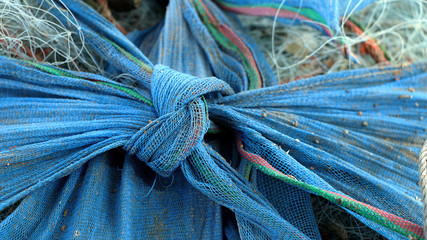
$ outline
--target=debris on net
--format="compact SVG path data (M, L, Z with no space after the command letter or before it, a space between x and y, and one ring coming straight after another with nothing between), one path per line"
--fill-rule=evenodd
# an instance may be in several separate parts
M396 61L423 60L423 52L391 54L386 48L384 40L368 30L379 26L356 16L352 9L361 9L357 2L318 1L299 4L264 0L252 1L222 0L215 3L208 0L171 0L159 24L147 29L156 19L144 25L151 13L138 17L137 11L127 16L108 9L105 1L98 1L105 9L97 8L110 22L81 2L72 0L52 1L2 1L5 23L15 34L3 33L4 43L0 60L0 121L0 212L10 214L0 225L0 239L45 238L89 238L184 239L192 237L206 239L322 239L351 239L356 238L379 239L423 239L422 210L417 183L417 154L426 136L427 93L426 63L396 66ZM240 16L255 41L251 39L232 12L252 13L248 3L282 19L257 19L270 27L254 26ZM50 39L60 36L65 31L76 37L51 46L57 55L38 55ZM277 20L289 23L299 10L305 19L324 19L313 25L275 25ZM37 22L36 17L54 30L48 37L23 30ZM422 44L423 33L408 38L408 42ZM144 29L125 36L114 26L118 23L127 31ZM258 47L269 54L270 65ZM27 11L27 5L44 11ZM24 28L16 25L18 19ZM365 69L374 65L382 67Z

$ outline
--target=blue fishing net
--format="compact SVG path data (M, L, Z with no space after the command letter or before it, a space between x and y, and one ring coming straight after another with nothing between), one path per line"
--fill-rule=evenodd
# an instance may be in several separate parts
M218 5L230 12L259 16L264 16L273 17L282 22L289 24L309 24L323 31L329 35L338 35L342 34L341 18L344 18L374 2L374 0L348 1L314 0L229 0L217 0Z
M86 44L106 62L105 75L67 70L42 64L0 57L0 120L0 211L21 201L14 211L0 223L0 239L261 239L321 239L311 200L314 194L339 206L370 228L389 239L422 238L422 208L418 186L417 155L426 136L427 90L427 63L340 72L279 85L264 57L233 16L229 16L212 1L170 0L164 21L151 29L132 33L126 38L111 24L81 2L70 0L57 1L58 9L51 9L60 21L67 22L65 12L72 13L79 22L78 31L84 33ZM126 84L107 77L125 73L133 76L134 82Z

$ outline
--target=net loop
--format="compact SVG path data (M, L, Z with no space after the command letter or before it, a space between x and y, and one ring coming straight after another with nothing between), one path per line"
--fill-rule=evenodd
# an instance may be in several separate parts
M209 122L207 105L205 101L205 96L209 94L210 98L218 96L229 95L234 93L231 87L225 82L214 77L200 78L179 72L162 65L156 65L151 80L151 93L155 110L159 117L148 124L137 132L127 143L124 147L130 154L134 154L141 160L145 162L157 173L162 176L168 177L193 150L197 144L201 142L209 127Z

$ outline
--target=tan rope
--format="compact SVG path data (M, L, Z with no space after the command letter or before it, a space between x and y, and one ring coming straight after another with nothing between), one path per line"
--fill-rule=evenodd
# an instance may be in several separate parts
M422 195L423 206L424 224L424 235L427 239L427 140L426 140L423 146L419 156L419 176Z

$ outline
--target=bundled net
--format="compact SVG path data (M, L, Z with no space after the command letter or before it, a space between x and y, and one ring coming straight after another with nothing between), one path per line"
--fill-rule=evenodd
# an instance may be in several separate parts
M296 1L240 1L176 0L170 1L162 21L150 28L123 35L123 18L113 12L100 11L108 20L84 2L71 0L53 1L4 2L2 15L8 28L0 58L0 120L0 212L0 239L100 238L105 239L183 239L190 238L213 239L384 239L424 239L421 197L418 184L417 155L426 136L427 90L426 62L412 63L415 57L423 60L423 51L389 56L385 62L373 47L364 46L371 56L361 56L362 40L353 40L343 28L344 19L357 13L365 27L379 26L364 22L363 8L372 2ZM319 46L304 35L309 50L293 45L283 55L275 44L284 24L306 24L335 42L333 47L326 44L321 49L332 48L348 65L368 64L360 59L371 57L380 67L342 71L335 61L315 77L300 79L290 70L299 65L298 54L311 55ZM240 19L242 14L271 18L273 45L267 47L252 39ZM36 32L25 31L30 25L17 26L12 14L23 16L20 21L36 23L30 19L37 18L48 28L52 39L70 31L73 39L52 46ZM297 56L283 70L277 56ZM46 48L54 48L54 54L36 58ZM422 34L407 38L422 45ZM262 52L271 52L270 61Z
M386 1L377 1L365 8L347 15L346 19L341 19L341 31L346 34L338 37L355 57L351 59L342 52L342 45L337 44L332 38L320 30L312 27L309 20L304 24L284 24L278 19L255 16L243 15L238 16L242 23L263 51L273 69L279 81L283 83L313 76L351 69L378 67L389 64L404 65L427 60L427 39L426 35L427 25L426 5L424 1L400 1L388 0ZM380 235L353 217L336 205L314 196L313 201L313 207L317 223L323 239L381 239ZM377 45L377 52L369 49L369 45ZM298 21L294 15L290 20L294 22ZM380 53L384 57L381 62Z

